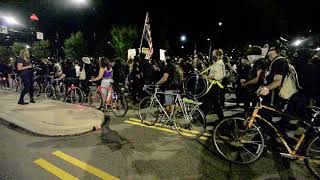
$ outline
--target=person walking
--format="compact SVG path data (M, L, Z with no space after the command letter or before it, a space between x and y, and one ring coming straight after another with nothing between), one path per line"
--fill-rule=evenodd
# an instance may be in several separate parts
M21 77L24 87L24 88L21 93L18 103L18 104L23 105L29 104L24 101L24 97L28 92L30 96L30 103L35 103L33 96L34 92L34 78L33 71L34 73L33 66L30 60L30 53L28 49L24 49L20 51L20 55L17 64L17 68L19 72L20 70Z

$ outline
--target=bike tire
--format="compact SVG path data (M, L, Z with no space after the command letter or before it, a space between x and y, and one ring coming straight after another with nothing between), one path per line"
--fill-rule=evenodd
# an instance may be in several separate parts
M160 116L161 107L159 106L157 102L153 101L152 101L150 97L146 97L142 99L139 104L139 108L138 113L139 117L143 124L150 126L152 126L156 123Z
M261 156L264 150L264 138L259 128L255 125L254 123L250 129L246 128L247 123L244 119L240 118L231 118L220 121L215 128L213 134L213 143L216 149L223 158L228 161L232 163L239 164L250 164L258 160ZM253 159L245 160L246 154L240 152L240 150L247 152L249 157L254 156ZM252 130L255 133L251 133ZM252 139L245 140L249 138ZM230 130L230 134L228 133Z
M318 136L314 136L316 137L311 138L307 145L307 147L305 151L306 158L304 160L305 163L308 168L311 172L316 178L316 179L320 179L320 169L319 165L320 159L320 137ZM318 157L315 156L316 152ZM318 149L313 149L316 148Z
M89 101L89 105L95 108L96 109L100 110L102 108L103 104L103 99L100 93L99 92L95 93L91 92L88 95Z
M80 88L76 87L77 88L72 89L70 94L69 94L71 101L71 103L76 104L82 104L83 102L84 97L83 94L82 90Z
M184 137L192 140L198 139L205 133L206 129L206 119L204 113L198 108L191 108L189 112L187 109L187 114L189 117L188 121L184 116L184 115L177 118L177 112L174 118L174 125L178 133Z
M52 100L56 99L56 94L54 86L50 84L51 85L48 85L45 89L45 97L48 99L52 99Z
M41 94L41 87L39 83L35 82L33 87L34 89L34 95L35 97L39 97Z
M123 117L127 114L128 108L128 104L126 100L125 96L120 93L118 93L115 91L113 91L111 105L111 109L113 113L116 117Z

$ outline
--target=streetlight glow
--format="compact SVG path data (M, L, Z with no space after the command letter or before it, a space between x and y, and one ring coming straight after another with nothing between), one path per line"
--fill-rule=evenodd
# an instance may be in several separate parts
M212 39L208 38L207 37L207 41L210 41Z
M79 4L83 4L87 3L87 0L72 0L74 3Z
M218 22L218 25L221 26L224 24L222 22Z
M300 39L299 39L293 42L294 47L295 46L300 46L301 45L303 41Z
M186 35L181 35L180 38L181 43L182 42L186 42L187 38Z
M3 18L8 24L13 25L18 25L19 23L14 17L8 16L4 16Z
M184 49L184 46L181 46L182 49Z

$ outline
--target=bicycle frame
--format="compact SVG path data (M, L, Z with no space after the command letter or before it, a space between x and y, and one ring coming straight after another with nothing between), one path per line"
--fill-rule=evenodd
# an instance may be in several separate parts
M98 86L97 90L96 91L97 93L98 91L101 95L103 99L103 101L107 103L107 100L110 99L111 100L112 99L109 94L111 94L112 97L113 89L112 87L106 88L107 87ZM106 90L107 90L108 96L108 98L106 98L106 94L103 93L103 89ZM108 92L111 91L111 93Z
M181 107L181 109L185 119L188 121L189 121L189 119L185 104L182 100L181 97L181 95L176 93L171 93L159 92L159 88L155 88L155 91L151 97L151 102L150 107L152 107L155 100L161 108L167 118L167 121L172 120L176 113L176 107ZM171 110L170 116L169 114L168 114L158 98L157 97L158 94L166 95L170 95L175 96L175 104ZM194 109L196 107L195 105Z
M292 119L297 119L287 114L270 107L263 105L262 105L260 101L259 105L256 106L254 112L253 110L252 116L249 121L247 125L246 130L251 128L254 122L258 121L256 120L261 120L267 124L273 129L277 136L280 140L282 144L286 149L289 154L290 155L294 158L297 158L302 159L306 158L305 156L301 156L297 154L297 152L301 146L306 136L306 132L308 132L311 126L310 124L302 120L308 127L304 129L303 133L302 134L297 142L292 149L290 147L283 137L283 136L275 126L270 122L263 118L258 114L261 109L265 109L269 111L274 112L282 116L284 116L288 117ZM311 122L314 122L315 117L320 113L320 112L319 112L312 116Z

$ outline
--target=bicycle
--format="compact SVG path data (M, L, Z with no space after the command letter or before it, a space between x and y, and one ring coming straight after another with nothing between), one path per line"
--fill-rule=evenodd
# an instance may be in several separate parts
M65 85L64 83L59 81L59 80L54 79L46 86L45 91L45 96L47 99L58 100L63 101L64 99L64 95L66 91Z
M184 137L190 139L197 139L203 135L206 129L206 119L204 113L198 108L202 103L190 100L186 98L182 99L180 93L169 93L161 92L158 86L149 85L145 88L154 88L154 92L149 98L148 96L141 100L139 107L139 112L138 112L140 120L145 124L149 126L155 125L158 120L163 121L163 124L167 124L168 122L172 122L177 132ZM172 95L174 98L174 104L171 108L170 114L166 111L158 97L161 95Z
M89 105L92 106L97 109L101 109L104 105L106 110L107 110L109 105L110 106L113 113L116 117L124 117L126 114L128 110L128 104L125 97L123 92L123 88L117 87L122 85L121 84L121 83L117 85L119 86L115 86L111 85L114 87L107 88L100 86L97 87L96 91L90 91L89 96L88 94L89 100ZM103 89L107 91L107 94L103 93ZM107 97L107 95L108 94L111 97Z
M230 162L237 164L249 164L258 160L261 156L265 147L265 139L264 135L268 135L272 138L276 137L285 148L286 152L280 152L280 156L294 160L303 160L311 172L318 178L320 178L320 170L319 166L320 162L320 140L319 135L320 131L320 127L316 124L319 119L318 115L320 114L320 108L312 106L306 108L312 112L309 122L302 120L304 130L299 139L293 147L290 146L276 127L270 122L259 115L259 111L262 109L266 109L270 112L276 113L289 118L293 119L294 117L270 107L261 104L262 98L258 96L259 98L258 102L253 111L252 116L246 119L240 118L232 118L226 119L217 124L214 130L213 137L213 142L215 147L223 158ZM270 128L273 133L267 132L263 133L259 130L266 127Z

